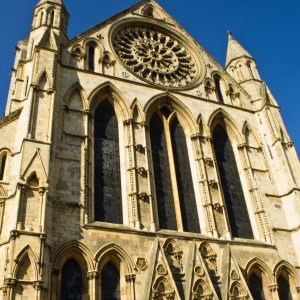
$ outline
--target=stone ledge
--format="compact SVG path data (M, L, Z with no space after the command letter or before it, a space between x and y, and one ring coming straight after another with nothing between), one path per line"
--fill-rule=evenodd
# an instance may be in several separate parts
M81 226L88 231L90 229L102 231L118 232L137 235L139 236L152 237L166 237L166 238L170 237L179 238L185 240L191 240L200 242L205 240L206 241L215 242L221 244L225 244L245 246L259 247L272 249L277 250L276 246L260 241L255 240L251 240L239 238L235 238L231 240L219 239L214 238L201 234L184 232L180 232L168 230L162 230L154 232L148 231L139 230L125 225L119 224L115 224L100 222L96 222L87 224Z

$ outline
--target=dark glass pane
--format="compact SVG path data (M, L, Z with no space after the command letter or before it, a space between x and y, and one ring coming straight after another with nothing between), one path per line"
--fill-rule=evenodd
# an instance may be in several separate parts
M111 105L106 100L96 109L94 124L94 164L95 168L94 172L95 176L94 178L95 210L95 221L99 221L112 223L123 224L122 211L121 182L120 171L119 143L118 126L117 118Z
M278 281L279 299L282 300L293 300L291 293L290 288L289 282L282 276L280 276L278 277Z
M104 300L119 300L121 299L120 292L120 276L118 271L116 267L111 263L107 263L104 267L101 274L101 292L102 296L101 299Z
M264 295L263 288L262 279L255 274L254 273L250 276L249 281L250 289L253 299L258 300L266 300L265 296Z
M88 70L90 71L94 71L95 59L95 48L94 46L90 46L89 48L88 57Z
M2 156L1 160L0 175L0 180L3 180L4 176L6 162L6 158L7 158L6 154Z
M249 217L243 192L232 146L225 130L220 126L216 126L213 134L213 138L216 157L224 195L231 229L233 237L247 238L252 239L253 235Z
M166 107L162 107L164 108L160 108L162 109L160 110L166 118L167 119L168 119L171 113L171 111Z
M153 163L156 191L157 204L159 221L159 225L161 229L177 230L176 216L175 211L173 195L170 172L167 149L166 140L164 129L162 122L156 113L152 118L150 124L150 133Z
M79 265L74 259L69 259L64 265L62 270L61 279L61 300L81 300L82 286L82 273L81 269Z
M177 119L172 120L171 129L171 134L172 144L176 174L180 203L183 226L184 231L200 233L199 219L198 216L195 196L190 165L187 146L185 136L183 129Z
M220 83L220 78L218 77L216 77L214 78L216 91L217 98L219 102L224 103L224 101L223 97Z

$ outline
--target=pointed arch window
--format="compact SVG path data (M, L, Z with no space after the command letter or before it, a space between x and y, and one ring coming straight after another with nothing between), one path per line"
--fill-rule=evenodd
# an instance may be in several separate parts
M69 259L64 265L62 270L61 277L61 295L60 299L63 300L81 300L82 298L82 271L79 265L76 260L72 259Z
M50 10L48 13L48 25L50 26L54 26L54 18L55 14L54 10Z
M253 299L258 300L266 300L264 293L263 286L262 278L256 274L254 273L252 273L249 278L249 286Z
M235 158L231 143L225 130L221 125L217 125L213 132L213 142L222 188L227 210L231 231L233 237L247 238L252 239L253 235L249 217L245 199Z
M120 286L120 275L118 270L113 263L109 262L103 267L101 275L101 299L104 300L119 300L121 299Z
M40 19L39 26L42 26L44 22L44 11L41 11L40 14Z
M150 121L150 135L154 174L158 214L159 224L160 229L179 230L200 233L200 228L199 221L190 165L185 135L184 131L177 118L175 113L164 107L153 115Z
M88 71L94 72L95 70L95 57L96 45L94 43L90 43L88 46Z
M215 75L214 78L215 87L216 91L216 96L218 101L222 103L224 103L224 100L222 92L221 83L221 77L219 75Z
M7 156L7 155L8 154L4 153L0 156L0 180L3 180L4 179L5 171Z
M293 298L291 292L289 281L282 275L279 275L278 280L277 278L278 287L279 299L282 300L293 300Z
M113 108L107 100L106 100L100 104L95 113L94 124L94 217L95 221L99 221L119 224L123 224L122 211L121 176L120 171L119 139L118 126L118 122Z

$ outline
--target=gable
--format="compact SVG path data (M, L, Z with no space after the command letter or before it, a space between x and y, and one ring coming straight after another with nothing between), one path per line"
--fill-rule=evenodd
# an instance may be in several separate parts
M103 22L68 42L63 53L62 64L81 69L88 70L100 74L134 82L143 85L149 85L161 90L183 91L192 95L205 98L206 92L204 83L207 78L213 78L214 74L218 73L226 80L227 84L226 88L233 86L238 94L248 98L249 96L219 64L165 11L154 1L143 1L136 5ZM95 58L95 66L89 70L89 57L91 44L96 49L92 51Z

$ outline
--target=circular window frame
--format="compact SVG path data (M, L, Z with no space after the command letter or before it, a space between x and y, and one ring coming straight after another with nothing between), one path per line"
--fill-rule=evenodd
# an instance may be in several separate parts
M117 59L124 68L130 73L142 81L146 83L154 86L161 89L166 90L190 90L196 88L204 80L206 72L206 66L203 60L198 53L200 53L189 39L182 36L175 31L176 28L166 24L158 24L151 20L146 20L134 18L129 18L131 19L122 20L111 27L109 31L109 42L112 50ZM187 53L191 56L191 60L195 65L195 75L191 82L186 84L182 86L164 85L160 83L156 83L151 80L145 78L130 68L119 56L115 48L114 42L116 37L117 33L124 29L133 27L140 28L148 28L151 30L157 31L164 34L174 40L180 45L184 47Z

